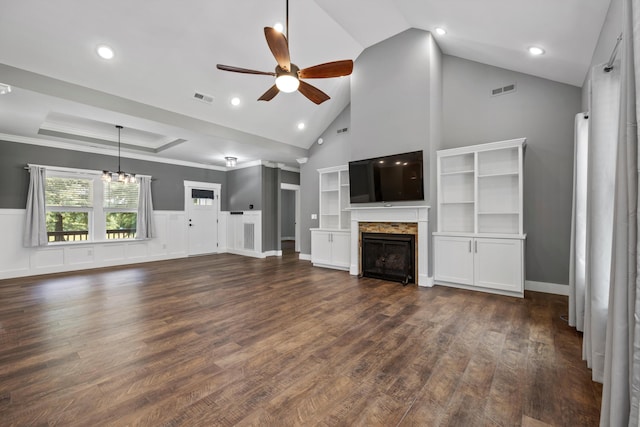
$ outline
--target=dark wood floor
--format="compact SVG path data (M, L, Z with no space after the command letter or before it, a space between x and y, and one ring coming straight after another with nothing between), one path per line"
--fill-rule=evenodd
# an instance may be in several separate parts
M424 288L350 276L345 272L316 268L292 255L264 260L223 254L71 274L0 281L0 425L113 426L315 425L410 426L542 426L546 425L597 426L601 388L590 381L590 373L580 359L581 337L560 318L567 313L567 297L527 292L525 300L441 287Z

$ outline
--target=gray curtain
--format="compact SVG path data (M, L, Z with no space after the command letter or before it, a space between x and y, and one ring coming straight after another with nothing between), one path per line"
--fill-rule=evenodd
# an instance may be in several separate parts
M574 176L573 209L570 252L570 271L569 282L570 288L568 324L580 331L584 331L585 300L586 282L586 231L587 199L587 184L588 176L587 172L588 160L588 133L589 121L587 113L578 113L575 118L574 165Z
M583 356L592 371L592 380L603 383L604 374L606 343L606 333L610 286L614 254L613 239L617 144L620 101L620 63L616 61L613 70L608 73L604 71L604 64L593 67L591 71L591 95L587 179L586 245L585 250L585 292Z
M140 184L137 219L137 229L136 233L137 239L147 239L155 237L155 233L151 187L151 177L142 176L144 177L138 177Z
M48 240L46 226L46 206L45 197L46 175L46 169L42 167L30 166L30 183L27 197L25 226L23 240L24 247L35 247L47 245Z

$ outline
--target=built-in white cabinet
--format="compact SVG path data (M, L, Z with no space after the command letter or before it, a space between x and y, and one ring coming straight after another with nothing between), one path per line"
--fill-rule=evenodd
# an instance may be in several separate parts
M324 267L348 270L350 265L350 233L347 231L328 231L316 229L311 231L311 260L314 266Z
M524 274L523 265L523 239L500 238L496 239L437 235L434 239L434 246L436 277L436 283L464 285L486 290L500 291L504 293L521 295L523 291Z
M437 151L437 180L438 212L437 230L434 234L435 283L464 287L472 287L505 294L523 296L524 288L524 240L526 236L523 229L523 158L526 138Z
M351 215L350 210L349 175L347 166L338 166L318 170L319 176L319 228L311 230L311 259L314 266L349 270L350 262L350 223Z

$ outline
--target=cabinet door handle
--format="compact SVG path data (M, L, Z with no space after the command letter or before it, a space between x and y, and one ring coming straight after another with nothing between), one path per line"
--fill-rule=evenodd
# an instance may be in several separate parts
M472 243L470 239L468 243L469 243L468 253L469 252L471 252Z
M473 242L475 243L475 253L479 252L478 251L478 248L477 241Z

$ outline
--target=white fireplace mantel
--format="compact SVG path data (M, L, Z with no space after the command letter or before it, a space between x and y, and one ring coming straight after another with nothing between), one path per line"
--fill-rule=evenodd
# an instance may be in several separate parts
M389 223L393 222L412 223L416 223L418 230L418 286L433 286L433 281L428 278L428 262L429 258L428 249L428 220L429 206L423 205L417 206L381 206L351 207L351 254L350 275L356 275L360 274L359 222L382 222Z

